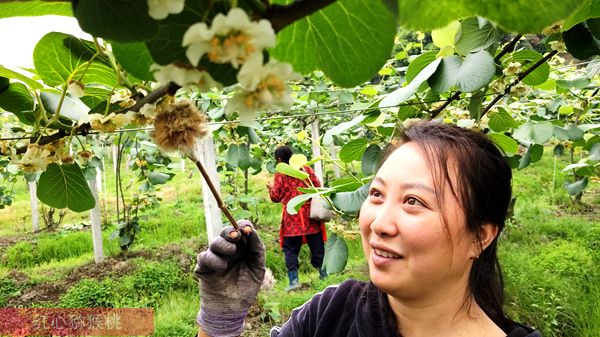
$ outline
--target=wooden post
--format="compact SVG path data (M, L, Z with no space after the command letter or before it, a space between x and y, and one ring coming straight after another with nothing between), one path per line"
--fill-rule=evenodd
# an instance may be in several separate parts
M223 226L222 217L221 219L222 213L216 201L204 179L202 179L202 191L205 214L206 230L208 241L209 243L213 238L218 236ZM220 194L220 180L216 165L216 153L212 136L196 141L196 151L199 155L198 158L206 170L218 193Z
M27 182L30 195L30 205L32 217L32 229L34 233L40 231L39 224L38 200L36 194L37 190L37 186L35 181L31 182Z
M311 134L312 144L313 158L321 157L321 150L319 144L319 140L320 136L319 131L319 121L317 117L311 124L311 130L312 130ZM323 187L325 183L323 177L323 169L321 160L314 163L314 170L315 174L319 180L322 183Z
M96 203L90 214L91 227L93 246L94 257L95 263L100 263L104 261L103 244L102 232L101 227L101 214L99 204L97 184L96 180L98 179L97 175L96 177L89 181L90 188L94 197Z

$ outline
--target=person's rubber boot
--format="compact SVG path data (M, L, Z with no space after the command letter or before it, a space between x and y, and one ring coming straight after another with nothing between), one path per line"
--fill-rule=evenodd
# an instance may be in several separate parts
M299 288L300 286L298 278L298 272L297 270L295 271L288 271L289 285L285 290L287 292L292 291Z
M321 280L325 279L328 275L325 269L319 269L319 277Z

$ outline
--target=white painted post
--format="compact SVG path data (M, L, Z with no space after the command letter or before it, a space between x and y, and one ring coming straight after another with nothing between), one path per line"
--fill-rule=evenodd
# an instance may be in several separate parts
M117 145L112 145L111 149L112 151L113 173L114 171L115 175L117 171L117 165L118 149Z
M218 236L223 226L222 218L221 217L222 213L216 201L204 179L202 178L202 186L203 202L205 211L206 231L209 243L213 238ZM203 165L216 189L220 195L220 180L216 164L216 153L212 136L196 141L196 153L199 154L198 158Z
M37 197L36 193L37 189L37 186L35 181L31 182L27 182L30 195L30 205L32 217L32 229L34 233L40 231L39 224L38 200Z
M96 185L97 191L103 191L102 186L102 173L100 169L101 168L96 168Z
M311 131L312 144L313 158L321 157L321 149L319 145L319 136L320 138L319 130L319 122L316 118L311 124ZM321 183L324 184L322 163L320 160L314 163L314 168L315 174Z
M332 142L330 145L330 150L329 148L331 158L334 160L338 159L337 158L337 152L334 144ZM342 177L341 176L340 170L338 166L334 164L333 168L335 177L338 178Z
M98 192L97 187L97 177L95 177L89 181L90 188L94 197L96 203L94 208L91 211L90 216L93 246L93 248L95 263L100 263L104 261L103 245L103 241L101 227L101 214L99 204Z

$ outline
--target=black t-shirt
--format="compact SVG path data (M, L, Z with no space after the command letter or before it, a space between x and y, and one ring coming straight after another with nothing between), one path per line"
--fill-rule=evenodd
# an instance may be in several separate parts
M291 317L282 327L276 327L271 330L271 337L314 337L318 336L329 337L398 337L397 329L392 311L389 306L386 294L371 283L367 283L355 280L348 280L339 285L326 288L323 292L316 295L309 301L299 308L293 310ZM507 337L541 337L540 333L530 328L516 324L506 330Z

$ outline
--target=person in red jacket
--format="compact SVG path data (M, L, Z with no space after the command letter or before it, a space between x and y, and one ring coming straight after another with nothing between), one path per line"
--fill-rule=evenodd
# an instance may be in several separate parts
M303 170L310 175L305 181L276 172L273 184L267 183L270 198L273 202L282 203L283 207L279 241L285 255L285 261L290 285L285 289L289 291L299 287L298 273L299 265L298 256L303 243L307 243L311 253L311 263L313 267L319 270L321 279L326 276L326 272L322 268L324 253L324 242L326 238L326 232L323 222L310 219L310 200L302 206L298 213L293 215L286 212L286 205L294 197L300 194L299 187L310 187L312 182L313 187L320 187L321 185L313 170L308 166L304 166ZM276 148L275 158L278 163L288 163L293 153L291 148L286 146Z

